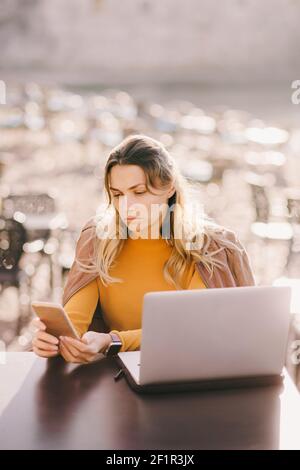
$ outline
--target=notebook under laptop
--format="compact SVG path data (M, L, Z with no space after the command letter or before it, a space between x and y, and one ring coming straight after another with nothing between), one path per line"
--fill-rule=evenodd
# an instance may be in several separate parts
M285 361L290 319L291 288L287 286L245 286L241 287L151 292L145 294L143 305L141 350L120 352L116 357L129 383L136 391L145 392L187 390L233 386L256 385L280 381Z

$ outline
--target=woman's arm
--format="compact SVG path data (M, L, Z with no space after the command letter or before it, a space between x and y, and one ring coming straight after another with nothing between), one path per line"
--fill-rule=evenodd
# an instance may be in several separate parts
M92 320L98 301L99 296L97 280L95 279L89 283L74 294L65 305L64 308L79 335L81 340L65 337L60 337L60 342L59 347L62 355L66 361L79 363L93 361L98 352L103 352L107 347L111 340L109 333L100 333L87 331Z
M90 335L94 342L101 339L100 337L101 333L94 333L90 332L86 333L90 325L98 302L99 295L97 279L95 279L89 283L73 295L65 305L64 308L72 322L76 330L83 339L85 338L86 334ZM120 351L127 351L140 349L141 339L141 329L137 329L133 330L124 330L126 331L110 330L120 337L122 343L122 347ZM74 340L65 340L70 347L81 346ZM110 339L106 333L108 346ZM73 353L76 351L72 348Z
M141 346L141 339L142 329L135 329L133 330L124 330L126 331L111 330L112 333L116 333L120 338L122 343L122 348L121 346L120 352L126 351L130 351L139 350Z
M85 333L86 333L92 320L98 301L99 296L98 289L97 281L98 280L94 279L74 294L65 305L64 309L68 315L80 337Z

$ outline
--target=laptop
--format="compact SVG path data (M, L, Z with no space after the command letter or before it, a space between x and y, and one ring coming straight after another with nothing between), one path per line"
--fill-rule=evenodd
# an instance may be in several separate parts
M160 291L145 293L143 301L141 347L138 351L119 352L116 358L129 385L137 392L159 392L195 390L276 383L282 381L282 371L285 364L290 318L291 286L265 286L261 285L191 290Z

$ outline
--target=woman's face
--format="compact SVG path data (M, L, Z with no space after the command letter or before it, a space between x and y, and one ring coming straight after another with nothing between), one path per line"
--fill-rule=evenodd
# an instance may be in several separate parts
M148 232L150 226L155 226L157 237L158 235L160 226L167 209L168 199L174 194L175 190L174 186L170 185L170 187L162 189L158 188L150 187L153 194L148 191L146 185L146 178L143 169L137 165L117 165L113 166L110 172L109 185L113 203L120 216L131 232L145 233L145 229ZM158 217L161 212L162 216Z

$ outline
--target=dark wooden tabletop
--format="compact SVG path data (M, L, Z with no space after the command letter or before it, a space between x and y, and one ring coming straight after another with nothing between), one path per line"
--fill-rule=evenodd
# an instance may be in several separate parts
M115 382L113 377L119 368L114 358L106 358L92 364L78 366L66 363L60 358L48 360L36 357L31 353L6 353L6 363L0 365L0 449L112 449L116 450L133 449L267 449L300 449L300 396L289 376L285 373L284 384L260 387L212 391L163 393L152 395L139 395L129 387L124 377Z

